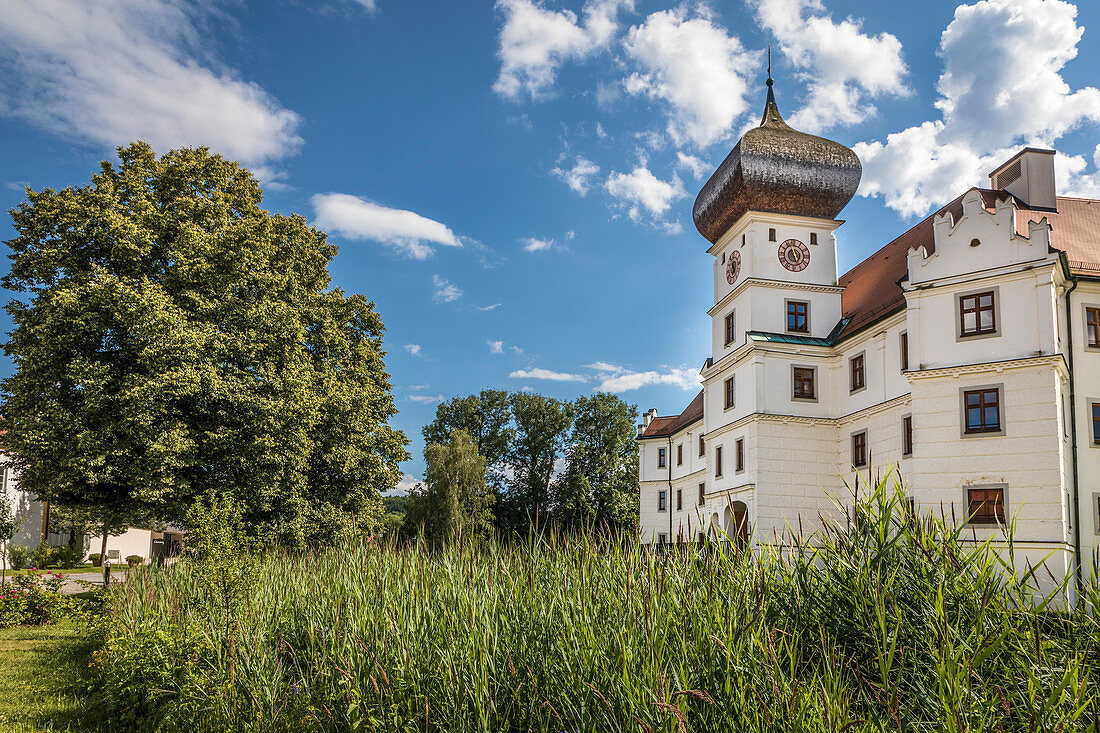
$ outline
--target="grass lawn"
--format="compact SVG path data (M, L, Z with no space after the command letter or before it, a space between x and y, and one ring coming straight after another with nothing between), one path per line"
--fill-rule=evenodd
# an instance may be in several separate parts
M79 629L71 620L54 625L0 629L0 730L16 733L30 733L91 730L81 724L85 718L82 690L83 670L87 667L90 650Z
M93 572L102 572L102 568L95 568L90 564L80 564L73 568L65 569L54 568L31 570L33 569L13 570L7 570L6 575L9 579L13 576L44 572L56 574L86 573ZM112 571L116 566L112 565Z

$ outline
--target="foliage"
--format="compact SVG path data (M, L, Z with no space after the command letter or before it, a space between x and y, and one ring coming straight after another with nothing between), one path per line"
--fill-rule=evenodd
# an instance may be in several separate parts
M18 296L6 306L15 324L4 352L15 360L16 373L4 382L7 446L21 470L21 487L41 498L91 512L108 525L144 515L181 523L196 498L231 489L244 505L250 527L275 527L282 542L292 545L333 538L355 525L367 528L380 519L379 492L395 485L408 441L386 423L395 411L382 351L383 325L371 302L330 287L327 267L337 250L299 216L273 215L261 208L262 192L250 172L202 148L181 148L158 158L147 144L136 143L119 150L120 165L105 161L86 187L32 192L12 213L17 236L10 241L12 267L2 284Z
M607 393L598 393L590 397L581 397L573 402L573 425L566 452L568 468L554 486L555 519L568 524L591 522L609 525L620 529L633 528L638 516L638 462L636 436L637 407Z
M787 544L747 555L724 544L654 553L593 534L561 545L552 535L531 535L525 544L457 543L438 553L411 546L348 545L312 555L267 555L261 581L236 617L241 654L234 681L226 676L223 627L193 613L187 598L198 579L189 563L138 573L121 587L98 668L97 702L120 719L119 728L176 730L573 731L803 731L818 732L1084 730L1097 718L1100 630L1093 612L1100 600L1100 578L1088 579L1084 600L1072 611L1058 611L1035 586L1036 577L937 516L914 522L905 511L904 494L883 482L860 506L861 523L831 520L827 532L781 538Z
M102 555L99 553L92 553L88 555L88 561L95 567L100 567L102 563Z
M30 561L35 568L42 569L52 568L71 569L81 562L83 558L83 548L78 545L71 545L51 546L44 542L40 542L30 553Z
M515 431L511 424L512 417L508 393L502 390L484 389L479 394L453 398L438 404L434 420L423 428L425 444L444 444L450 441L452 432L462 429L472 437L479 455L485 458L487 465L487 481L498 497L505 484L506 462Z
M74 606L70 599L60 592L64 582L62 574L35 573L14 576L9 586L0 590L0 628L24 625L37 625L53 622L58 620L73 610Z
M8 555L12 569L19 570L30 567L33 561L34 551L29 547L18 545L10 545L8 548Z
M431 444L425 449L426 481L411 491L407 505L405 524L432 544L439 545L470 536L484 535L491 529L493 516L491 509L494 497L486 482L486 459L479 454L471 436L463 430L454 430L447 444Z
M15 514L11 499L6 490L0 484L0 552L7 556L10 541L18 530L22 522ZM6 575L7 565L4 563L4 572L0 579L1 586ZM7 470L6 465L0 473L2 477Z
M516 426L515 437L510 449L509 462L513 473L505 506L508 513L507 523L515 530L524 530L530 523L546 526L549 518L551 482L558 457L566 442L572 419L572 407L570 403L532 393L519 392L511 395L510 402Z
M125 560L128 566L132 568L140 565L144 564L145 560L144 556L138 555L127 555Z

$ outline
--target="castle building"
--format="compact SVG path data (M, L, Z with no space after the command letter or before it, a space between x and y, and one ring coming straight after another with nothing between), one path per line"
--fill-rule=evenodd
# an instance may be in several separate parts
M834 496L850 504L857 474L874 467L896 467L917 513L941 512L968 524L968 538L1003 537L1002 524L1015 518L1017 563L1044 561L1053 574L1064 578L1081 561L1087 574L1100 538L1100 201L1056 196L1053 151L1025 148L990 174L991 188L971 188L838 278L835 240L839 214L857 190L862 168L854 152L838 143L794 130L780 116L770 77L762 124L746 132L701 190L692 214L713 258L712 352L701 369L703 389L679 415L659 416L650 409L639 428L641 530L645 542L670 543L724 533L755 547L788 530L810 532L839 511Z

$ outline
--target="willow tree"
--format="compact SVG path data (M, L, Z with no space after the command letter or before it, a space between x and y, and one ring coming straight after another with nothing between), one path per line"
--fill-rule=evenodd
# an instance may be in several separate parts
M4 348L18 369L3 385L8 447L21 471L21 487L40 498L97 512L107 525L117 516L147 516L182 523L197 497L231 492L245 504L248 523L273 530L284 541L294 545L334 535L357 521L368 526L381 517L379 492L395 485L408 440L387 424L395 411L382 348L383 325L371 302L331 287L327 267L337 250L299 215L274 215L261 208L262 191L249 171L202 148L181 148L158 158L147 144L138 143L119 149L119 164L105 161L87 186L27 192L27 200L11 211L18 236L10 241L12 267L2 284L17 295L6 307L16 326Z

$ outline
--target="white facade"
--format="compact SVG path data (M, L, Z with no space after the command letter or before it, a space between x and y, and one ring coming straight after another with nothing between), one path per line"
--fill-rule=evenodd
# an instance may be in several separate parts
M1100 539L1100 434L1100 345L1090 346L1087 322L1090 307L1100 309L1100 257L1071 238L1081 228L1069 220L1084 202L1056 197L1050 153L1026 150L993 174L1016 173L1010 193L974 189L870 258L878 264L837 278L835 232L841 221L748 211L713 245L712 355L703 369L703 414L694 422L649 416L639 430L641 521L644 542L696 539L713 524L733 535L737 519L731 507L745 511L747 540L757 546L788 530L808 532L819 527L818 515L837 516L837 502L850 507L857 471L866 475L869 467L896 467L918 511L947 513L966 523L972 500L988 489L1003 497L1005 517L1016 520L1017 561L1045 562L1052 573L1063 578L1080 556L1087 574ZM790 238L804 244L810 253L806 268L795 272L782 266L777 247ZM804 333L788 329L788 303L807 303L808 328ZM904 264L898 285L859 281ZM813 396L796 395L796 370L812 370ZM997 523L971 523L977 539L1003 536ZM995 401L988 413L964 412L965 400ZM875 300L844 291L856 288L897 294ZM730 284L726 263L738 252L740 271ZM676 463L676 445L691 445L683 466ZM861 439L867 464L853 466ZM732 339L727 343L727 316L733 313ZM666 467L658 467L659 448L666 449ZM668 492L664 511L657 506L660 491ZM911 451L906 451L906 425L911 426ZM732 402L727 405L727 382L733 379Z

